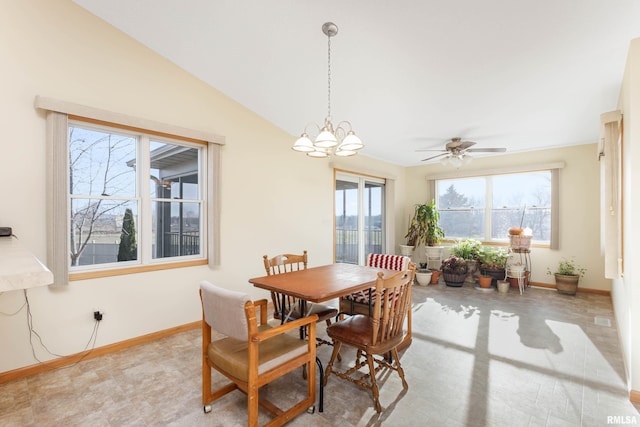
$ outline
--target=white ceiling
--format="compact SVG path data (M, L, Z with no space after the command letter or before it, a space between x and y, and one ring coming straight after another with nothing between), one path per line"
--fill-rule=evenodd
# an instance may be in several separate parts
M415 149L442 148L448 138L459 136L479 143L473 148L506 147L511 152L593 143L599 138L599 114L616 108L629 42L640 35L640 0L544 0L530 1L498 0L326 0L322 1L266 0L73 0L75 2L292 135L292 144L308 122L322 123L327 113L327 38L321 31L322 24L330 20L339 26L339 34L331 39L332 55L331 109L334 122L348 120L366 145L363 154L404 166L417 165L432 153L418 153Z

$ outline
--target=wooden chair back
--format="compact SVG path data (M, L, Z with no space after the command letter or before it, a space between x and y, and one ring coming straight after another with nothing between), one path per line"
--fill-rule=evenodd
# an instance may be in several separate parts
M403 340L403 325L411 306L411 297L412 285L415 275L415 263L410 263L407 269L389 277L383 277L383 273L379 271L376 283L376 296L372 316L373 327L372 336L372 342L373 346L383 346L387 342L395 342L394 346Z
M306 269L308 261L307 250L304 250L302 255L290 254L281 254L270 258L266 255L262 256L265 270L268 276ZM282 313L293 313L298 303L297 298L289 296L284 296L284 308L282 304L283 300L283 295L275 292L271 292L271 297L274 308L274 317L282 320Z

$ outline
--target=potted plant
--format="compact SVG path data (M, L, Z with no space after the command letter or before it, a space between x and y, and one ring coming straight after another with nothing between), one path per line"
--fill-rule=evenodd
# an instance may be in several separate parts
M491 246L483 246L480 251L478 258L480 263L480 270L483 275L488 275L492 277L492 286L497 286L497 280L505 280L506 270L505 270L508 257L507 251L502 248Z
M430 203L419 204L415 205L413 218L410 221L408 230L406 236L407 244L416 247L425 244L426 257L428 262L439 262L442 257L442 248L440 244L445 235L444 231L439 226L439 213L436 207L434 198Z
M432 273L428 268L427 262L423 263L419 263L419 269L416 271L415 276L416 280L419 285L425 286L429 285L431 281Z
M467 272L467 262L462 258L452 255L442 261L441 268L443 277L447 286L460 287L464 284Z
M569 259L565 258L561 258L555 271L553 273L550 268L547 268L547 274L554 274L557 291L562 294L571 295L576 295L578 284L580 277L584 276L586 269L577 264L574 258Z
M474 282L473 274L477 271L477 264L482 246L481 241L471 238L463 240L457 240L452 246L450 250L450 254L463 258L467 261L467 272L468 274L467 281Z

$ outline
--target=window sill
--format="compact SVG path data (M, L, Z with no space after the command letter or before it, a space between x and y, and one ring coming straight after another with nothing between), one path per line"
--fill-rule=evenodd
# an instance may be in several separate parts
M86 272L76 273L69 273L69 281L75 281L123 275L133 274L146 272L188 267L208 264L208 259L203 259L201 260L197 260L180 262L159 264L139 266L125 268Z

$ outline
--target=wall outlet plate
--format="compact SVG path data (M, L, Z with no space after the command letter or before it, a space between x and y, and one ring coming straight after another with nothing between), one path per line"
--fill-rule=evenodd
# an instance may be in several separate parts
M14 233L12 233L12 228L10 227L0 227L0 237L3 237L10 236Z

